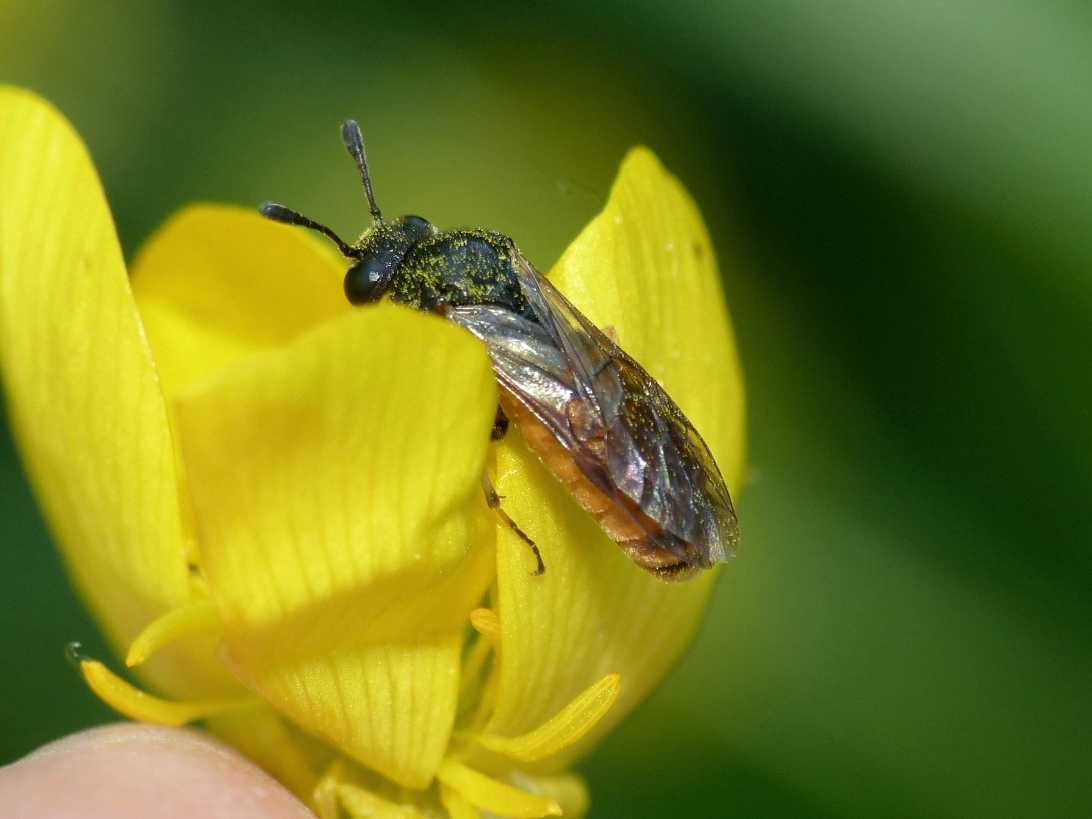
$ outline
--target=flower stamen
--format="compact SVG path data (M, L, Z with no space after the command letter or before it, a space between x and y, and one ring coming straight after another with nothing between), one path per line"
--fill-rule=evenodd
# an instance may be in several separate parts
M190 701L173 701L156 697L138 689L115 674L99 661L80 657L77 661L79 670L88 686L105 703L123 715L133 720L166 726L176 727L214 715L241 708L250 707L260 703L256 698L250 697L228 700Z
M464 712L477 705L484 687L483 676L488 662L493 655L493 645L487 638L481 637L473 642L463 659L462 664L459 697L460 708Z
M477 632L487 639L495 646L498 642L500 638L500 625L498 615L494 610L487 608L478 608L470 612L469 618L472 625Z
M439 782L455 791L473 806L511 819L538 819L542 817L562 815L562 809L555 800L531 794L487 776L451 758L447 758L441 764L436 774Z
M320 819L338 819L342 809L354 819L425 819L425 814L410 805L396 803L379 796L363 787L346 781L344 765L340 762L335 762L316 786L313 795L313 802Z
M439 785L439 791L441 803L452 819L481 819L480 811L472 805L457 791L443 784Z
M555 754L580 740L603 718L613 705L620 691L620 674L608 674L576 697L554 716L532 731L517 737L507 737L491 734L472 735L468 737L489 750L520 762L534 762Z
M127 667L134 667L143 663L157 651L169 644L186 637L198 635L219 635L222 631L222 624L216 604L212 600L205 599L194 601L170 610L146 626L132 643L127 654L125 661Z

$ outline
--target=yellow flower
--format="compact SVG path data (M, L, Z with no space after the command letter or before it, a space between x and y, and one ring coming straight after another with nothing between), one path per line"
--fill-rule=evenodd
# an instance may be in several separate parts
M485 351L471 335L437 318L390 305L351 309L340 294L344 264L309 236L236 208L200 204L181 211L153 236L127 274L106 202L85 148L61 114L28 92L0 88L0 347L11 422L34 487L81 593L113 644L155 696L135 689L96 660L81 660L83 675L99 696L130 717L172 725L197 720L268 768L323 815L477 817L481 811L512 817L583 814L588 795L567 768L651 692L685 649L700 619L716 573L682 584L664 584L634 566L565 493L515 435L491 445L489 433L497 398ZM623 346L665 385L707 440L732 488L739 488L743 463L743 398L740 371L709 238L692 200L647 149L628 154L607 204L557 263L550 277L594 323L613 326ZM549 570L536 578L529 550L484 506L478 475L488 465L509 514L536 537Z

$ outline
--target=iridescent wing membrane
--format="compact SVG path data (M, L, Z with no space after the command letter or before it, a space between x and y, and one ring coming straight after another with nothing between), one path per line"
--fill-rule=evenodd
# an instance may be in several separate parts
M729 493L709 448L672 399L646 371L575 308L549 281L518 253L513 264L523 293L537 322L496 306L480 305L450 308L446 315L486 343L498 383L546 426L589 481L617 504L625 507L653 543L693 566L708 567L732 554L739 539L737 519Z

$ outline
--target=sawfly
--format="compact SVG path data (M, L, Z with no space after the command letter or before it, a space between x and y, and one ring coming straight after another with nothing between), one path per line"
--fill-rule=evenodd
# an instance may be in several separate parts
M360 128L350 119L342 125L342 138L359 171L373 222L355 243L346 243L329 228L277 203L263 203L259 212L272 220L315 230L327 236L351 262L344 279L345 295L353 305L370 304L388 295L393 302L437 314L466 329L485 344L500 391L493 438L503 437L510 421L554 476L636 564L663 580L682 580L731 556L740 538L737 518L727 486L707 445L665 390L607 334L594 325L524 257L510 237L484 228L444 231L417 215L384 220L375 198ZM486 474L481 479L487 502L533 549L540 575L546 569L535 542L505 513Z

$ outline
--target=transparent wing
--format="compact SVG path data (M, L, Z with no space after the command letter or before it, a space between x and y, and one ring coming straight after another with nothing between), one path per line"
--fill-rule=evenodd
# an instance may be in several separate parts
M561 445L573 453L579 449L579 442L572 434L567 418L570 403L579 397L575 375L563 354L542 326L504 308L485 305L450 307L445 314L448 319L462 326L486 343L495 375L501 387L515 397L554 433Z
M482 306L454 308L448 315L486 342L499 383L534 413L569 451L585 476L611 497L622 498L662 530L657 542L682 558L707 566L724 559L733 552L739 536L735 511L727 488L709 449L675 403L647 372L585 317L523 257L516 254L515 267L520 287L538 323L500 308Z

